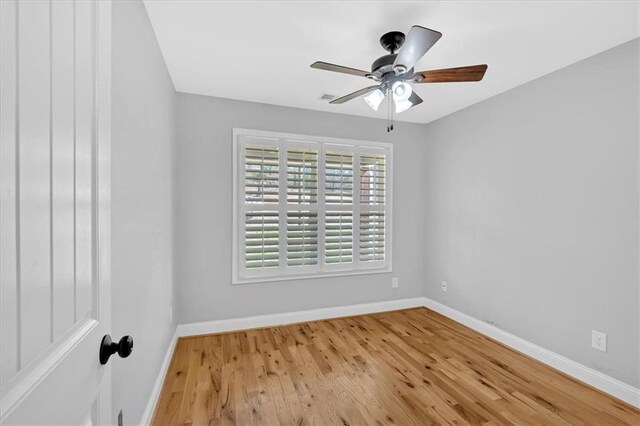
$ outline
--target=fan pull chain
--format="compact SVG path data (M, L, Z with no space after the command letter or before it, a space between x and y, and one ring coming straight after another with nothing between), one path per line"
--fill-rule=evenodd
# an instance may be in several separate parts
M393 123L393 108L392 93L390 89L387 89L387 104L388 102L387 119L388 123L387 128L387 132L393 131L394 128Z
M390 89L387 89L387 101L388 105L387 112L387 132L389 132L393 130L393 111L392 106L393 108L392 94Z
M391 95L390 97L389 107L391 118L390 127L390 131L393 131L394 129L394 102Z
M385 100L387 101L387 132L391 131L390 130L390 122L389 103L389 91L387 88L386 92L386 96Z

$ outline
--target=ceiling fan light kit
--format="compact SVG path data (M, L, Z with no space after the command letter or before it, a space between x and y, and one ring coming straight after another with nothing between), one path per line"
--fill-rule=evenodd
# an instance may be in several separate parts
M384 99L385 98L385 94L380 89L376 89L368 95L364 97L365 102L375 111L377 111L379 107L379 106Z
M395 102L401 102L409 100L412 93L412 89L409 84L403 81L395 81L392 86L393 98Z
M311 67L317 69L343 73L367 78L380 83L332 100L330 104L341 104L364 95L365 103L376 112L385 97L389 99L387 132L393 130L393 105L396 113L400 113L423 102L422 98L416 93L411 84L481 81L487 69L487 64L427 71L414 72L414 67L424 54L443 36L440 32L416 25L412 27L406 37L404 33L396 31L386 33L380 39L381 46L389 52L374 61L369 72L352 68L320 61L313 63Z

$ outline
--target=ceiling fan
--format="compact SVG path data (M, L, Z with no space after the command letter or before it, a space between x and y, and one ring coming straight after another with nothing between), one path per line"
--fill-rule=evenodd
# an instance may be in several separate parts
M395 112L400 113L423 102L413 89L411 83L474 82L482 80L487 69L487 64L443 69L414 72L414 66L422 56L443 36L440 32L416 25L412 27L406 37L404 33L396 31L386 33L380 39L380 43L389 53L375 60L371 67L371 72L319 61L312 63L312 68L349 74L368 78L378 83L332 100L330 104L340 104L365 95L364 101L376 112L383 100L387 97L388 103L388 122L387 131L393 130L393 104L395 104Z

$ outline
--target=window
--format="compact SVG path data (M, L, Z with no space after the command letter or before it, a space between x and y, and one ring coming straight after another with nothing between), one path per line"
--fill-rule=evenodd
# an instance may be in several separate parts
M322 276L384 272L391 271L392 144L297 135L241 129L234 129L234 206L233 283L243 283Z

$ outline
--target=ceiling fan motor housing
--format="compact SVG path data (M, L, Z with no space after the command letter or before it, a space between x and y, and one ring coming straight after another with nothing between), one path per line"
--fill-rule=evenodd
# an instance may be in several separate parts
M394 67L394 62L398 54L388 54L376 59L371 66L371 73L368 77L376 81L387 82L392 82L396 80L407 80L412 78L413 70L414 69L406 70L406 72L398 73L397 67Z
M393 70L393 64L398 54L387 54L376 59L373 63L371 67L372 73L376 73L380 75Z

